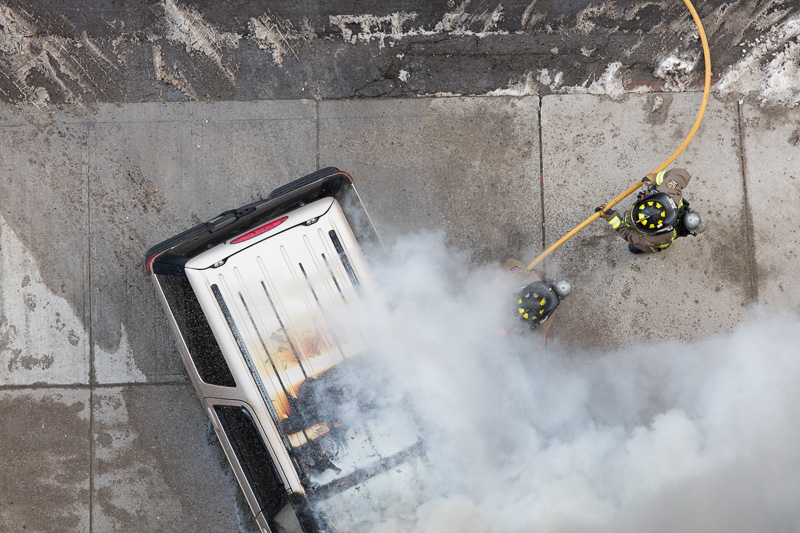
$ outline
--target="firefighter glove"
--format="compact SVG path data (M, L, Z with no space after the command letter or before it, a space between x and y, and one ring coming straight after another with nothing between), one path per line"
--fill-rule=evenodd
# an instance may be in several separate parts
M604 210L605 206L605 204L603 204L595 209L595 212L599 212L599 216L604 219L607 220L614 214L614 211L612 210L608 212Z

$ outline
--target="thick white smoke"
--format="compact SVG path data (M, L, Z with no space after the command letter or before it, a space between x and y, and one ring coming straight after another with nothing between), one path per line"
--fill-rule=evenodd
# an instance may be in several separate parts
M386 301L371 305L355 320L392 372L395 389L387 395L410 394L425 430L431 478L419 488L419 502L397 501L380 504L398 507L395 515L371 529L376 533L595 532L780 532L800 530L800 323L796 315L768 316L757 314L733 333L690 345L677 342L638 346L614 353L552 353L539 347L537 338L500 339L497 329L512 317L507 295L520 282L498 269L468 269L466 258L445 247L441 235L402 238L375 269ZM575 296L561 305L582 305Z

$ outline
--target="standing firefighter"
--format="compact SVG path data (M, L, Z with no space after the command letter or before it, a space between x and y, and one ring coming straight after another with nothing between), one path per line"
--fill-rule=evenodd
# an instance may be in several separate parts
M571 281L564 279L550 280L535 271L528 272L525 267L520 261L513 259L508 259L503 266L506 271L519 276L527 284L517 287L512 293L513 305L512 320L508 325L500 327L500 337L505 338L510 332L523 333L534 332L542 336L542 345L546 340L547 332L552 324L552 317L561 300L570 294L572 288Z
M647 188L639 194L636 203L621 215L614 210L604 211L605 204L595 209L619 235L629 243L628 247L630 252L636 254L661 252L671 245L676 238L691 235L695 236L706 229L698 213L689 209L689 202L682 197L682 192L692 177L685 169L677 168L648 175L641 180L648 184Z

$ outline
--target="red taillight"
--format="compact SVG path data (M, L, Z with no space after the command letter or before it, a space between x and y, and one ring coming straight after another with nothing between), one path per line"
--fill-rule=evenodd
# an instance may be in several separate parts
M146 270L149 276L150 275L152 274L152 264L154 260L159 254L161 252L154 254L147 260L146 265Z
M231 241L231 245L245 241L262 234L278 226L288 219L287 215L268 223L245 234Z

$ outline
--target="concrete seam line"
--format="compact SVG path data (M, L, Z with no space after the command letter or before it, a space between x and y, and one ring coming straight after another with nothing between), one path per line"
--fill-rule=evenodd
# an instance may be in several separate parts
M320 103L317 99L313 100L314 104L315 135L316 138L315 141L316 152L315 157L315 170L320 170L320 114Z
M746 158L744 140L744 123L741 103L737 103L737 128L739 147L739 153L744 199L745 244L747 249L745 253L747 263L749 287L748 294L751 303L756 303L758 300L758 283L757 262L755 254L755 249L753 219L749 199L749 191L746 166Z
M546 230L545 207L544 183L543 180L544 171L543 148L543 135L542 131L543 127L542 115L543 101L543 97L538 97L538 127L539 179L540 198L541 210L541 243L543 251L546 247ZM546 264L544 269L546 272Z
M86 297L84 316L85 331L88 349L89 365L88 387L89 399L89 425L88 429L89 463L88 468L89 480L88 511L89 529L90 533L94 530L93 513L94 476L93 465L95 459L94 448L94 411L95 407L93 386L96 380L96 373L94 357L92 326L92 282L91 278L92 268L91 258L92 254L91 215L91 179L89 170L90 160L92 153L90 146L95 133L94 122L86 122L85 127L85 135L82 152L82 170L85 186L87 250L85 258L85 265L86 279L84 293Z
M104 389L119 388L125 387L130 388L138 388L168 386L179 387L186 386L190 386L191 382L188 379L184 381L141 382L118 382L90 385L77 383L67 384L47 383L12 385L0 385L0 392L13 391L56 390L84 390L95 391Z

